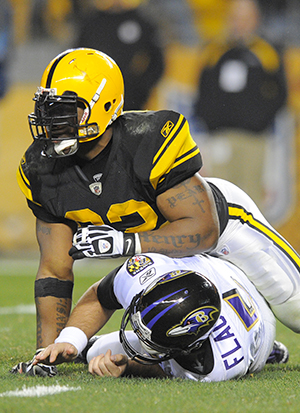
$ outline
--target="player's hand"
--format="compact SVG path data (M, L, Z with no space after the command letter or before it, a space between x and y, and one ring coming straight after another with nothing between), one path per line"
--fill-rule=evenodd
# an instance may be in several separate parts
M46 364L60 364L60 363L73 361L77 356L77 350L75 346L69 343L56 343L50 345L35 356L32 364L37 365L42 362Z
M89 372L94 375L97 375L103 377L118 377L122 376L125 372L128 362L128 357L122 354L112 355L110 350L108 350L105 355L101 353L99 356L95 357L90 361L89 366Z
M49 366L42 363L39 363L35 362L36 358L44 349L38 349L35 354L32 360L27 362L21 362L14 366L10 371L11 373L16 374L22 374L30 376L51 377L55 376L57 373L57 368L54 366Z
M56 366L51 366L40 363L33 365L33 363L29 362L21 362L14 366L10 372L14 374L24 374L28 376L53 377L58 373Z
M122 256L131 256L141 252L140 242L138 234L134 233L124 233L106 225L99 226L91 225L80 229L79 229L73 237L73 247L70 249L69 254L74 260L85 258L116 258Z

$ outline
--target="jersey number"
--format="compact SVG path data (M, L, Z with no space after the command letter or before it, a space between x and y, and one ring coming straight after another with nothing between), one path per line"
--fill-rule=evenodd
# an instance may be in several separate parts
M126 228L126 232L139 232L151 230L155 228L158 218L157 214L153 210L150 205L143 201L137 201L132 199L123 203L113 204L110 207L107 213L107 219L111 224L120 222L124 222L129 224ZM87 208L82 210L68 211L65 217L78 223L90 223L94 225L105 225L104 221L100 215Z
M223 294L223 299L228 303L238 316L246 329L248 331L258 322L259 318L254 305L251 298L249 294L244 290L246 295L244 299L236 288Z

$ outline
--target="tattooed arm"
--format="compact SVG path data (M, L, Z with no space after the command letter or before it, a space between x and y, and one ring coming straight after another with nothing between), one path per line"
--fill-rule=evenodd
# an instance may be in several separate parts
M141 242L142 252L155 252L164 254L175 257L190 255L203 252L207 252L214 248L218 240L219 234L219 225L216 207L210 188L203 178L198 173L191 178L179 184L157 197L157 203L158 207L169 223L157 230L139 233Z
M36 228L36 234L40 250L40 262L35 283L35 297L37 316L37 348L44 347L53 342L67 322L71 309L73 281L73 259L67 254L72 245L72 230L67 225L61 224L50 224L37 219Z

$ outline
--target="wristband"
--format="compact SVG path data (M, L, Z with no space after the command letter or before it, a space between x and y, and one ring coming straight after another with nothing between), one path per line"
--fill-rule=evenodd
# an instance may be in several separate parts
M80 354L84 349L88 343L88 339L85 333L80 329L76 327L65 327L60 333L58 337L55 339L55 343L69 343L73 345L77 350L78 354Z
M138 234L139 233L135 233L135 254L141 254L142 250L141 249L141 245L140 238Z
M139 235L136 233L124 233L124 234L119 231L119 234L122 234L123 244L123 253L122 251L120 255L127 256L131 256L142 253L141 252L141 245Z

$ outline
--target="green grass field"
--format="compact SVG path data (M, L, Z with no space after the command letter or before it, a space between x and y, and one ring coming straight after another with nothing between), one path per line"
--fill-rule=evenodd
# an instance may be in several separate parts
M290 353L289 363L283 366L268 366L260 373L235 381L216 383L200 383L189 381L176 380L128 379L103 379L91 376L84 365L72 364L59 366L59 374L53 378L40 378L16 376L9 373L10 368L19 361L31 359L35 346L35 321L33 293L33 284L38 261L13 261L0 259L0 413L44 413L70 412L83 413L88 412L115 413L172 412L176 413L213 412L261 412L265 413L300 412L300 393L299 389L300 375L300 337L279 324L277 338L288 346ZM112 261L94 261L88 264L80 263L75 270L76 277L74 292L74 303L89 286L120 262ZM121 311L111 319L104 332L118 330ZM50 391L58 388L69 391L37 397L34 392L39 389Z

